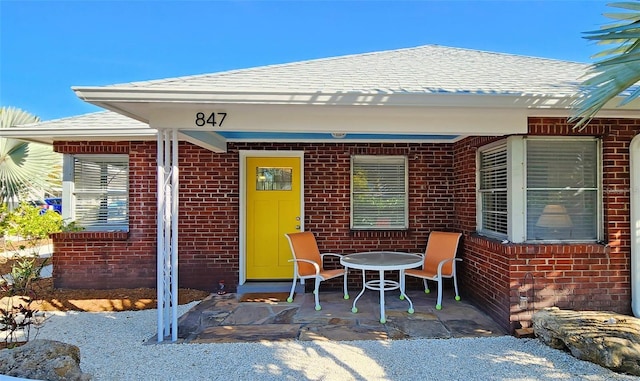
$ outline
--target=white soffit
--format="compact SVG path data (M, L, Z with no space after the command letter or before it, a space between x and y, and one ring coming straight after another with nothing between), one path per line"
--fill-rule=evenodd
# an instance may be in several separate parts
M525 110L517 109L466 108L460 107L437 108L427 107L338 107L255 105L251 107L235 105L164 105L151 112L150 127L157 129L175 128L183 130L221 132L329 133L340 132L351 134L412 134L475 135L501 135L527 132L527 116Z

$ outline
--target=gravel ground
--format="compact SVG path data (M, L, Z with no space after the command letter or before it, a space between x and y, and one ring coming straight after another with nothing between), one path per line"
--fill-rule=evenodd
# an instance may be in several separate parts
M506 380L639 380L638 377L617 374L594 364L576 359L567 353L552 349L535 339L518 339L513 337L378 341L329 342L325 341L210 344L145 344L156 332L156 309L131 312L86 313L82 312L55 312L39 332L37 338L57 340L77 345L81 349L81 370L93 375L94 380L297 380L305 379L316 380ZM179 308L180 315L197 303L192 303Z

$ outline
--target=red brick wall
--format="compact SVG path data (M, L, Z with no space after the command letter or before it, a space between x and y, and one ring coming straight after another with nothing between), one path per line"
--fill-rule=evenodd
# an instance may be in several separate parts
M215 290L219 279L224 279L229 290L233 291L238 282L239 258L239 150L305 150L305 228L316 233L320 251L348 253L367 250L404 250L418 253L424 250L429 230L453 230L456 226L452 195L452 144L314 144L229 144L228 153L218 154L187 143L181 143L179 150L180 189L179 202L179 286ZM156 201L155 142L109 143L98 142L82 144L60 142L55 145L57 151L65 153L130 153L130 188L137 191L130 194L130 230L128 234L101 233L95 238L87 233L65 233L54 236L54 282L57 287L87 288L144 287L155 286L156 230ZM409 207L411 211L409 231L350 231L349 226L350 157L354 154L407 155L409 159ZM327 283L324 287L340 287L340 280ZM358 278L353 276L351 286L358 287Z
M481 308L509 330L528 325L533 310L549 306L573 309L610 310L630 314L630 198L629 147L631 139L640 131L640 120L597 119L582 131L574 131L564 118L529 118L529 135L576 135L601 137L603 147L603 173L604 243L560 245L528 244L503 244L498 241L475 235L475 149L497 138L468 138L457 143L455 147L455 175L457 184L456 213L461 224L460 228L465 234L465 247L461 269L461 287ZM518 302L521 295L533 299L526 310L519 309Z
M62 288L107 288L130 287L156 287L156 190L155 143L141 142L56 142L53 147L57 152L77 154L129 154L130 176L130 188L142 190L141 192L131 192L129 209L130 229L129 233L117 232L92 233L88 232L72 233L59 233L53 237L54 254L52 258L54 286Z
M219 279L224 279L231 292L238 283L239 262L239 150L300 150L305 152L305 229L316 232L321 250L348 253L366 250L392 250L423 251L430 230L458 230L464 233L459 271L462 297L472 301L509 330L526 323L531 312L518 309L518 298L532 286L523 279L527 273L533 274L534 308L550 305L578 309L606 309L626 313L630 311L629 143L640 129L640 121L600 119L581 132L573 131L563 118L529 118L530 135L580 135L601 137L603 144L603 171L605 244L562 245L506 244L476 235L475 155L478 147L501 138L493 137L471 137L452 144L327 144L231 143L226 154L216 154L187 143L180 143L179 286L214 290ZM82 143L60 142L55 145L56 151L67 153L130 153L131 192L129 233L62 233L54 237L54 282L57 287L155 287L156 229L156 199L155 142ZM410 227L409 231L350 231L349 226L349 157L353 154L401 154L409 157ZM340 287L337 280L327 287ZM418 287L418 282L408 285Z

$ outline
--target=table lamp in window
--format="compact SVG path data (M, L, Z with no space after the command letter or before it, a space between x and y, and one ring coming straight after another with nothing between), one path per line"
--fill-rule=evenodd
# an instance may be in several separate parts
M545 206L542 213L537 221L536 226L547 229L555 236L568 229L572 228L573 224L571 218L567 212L566 208L562 205L556 204L550 204Z

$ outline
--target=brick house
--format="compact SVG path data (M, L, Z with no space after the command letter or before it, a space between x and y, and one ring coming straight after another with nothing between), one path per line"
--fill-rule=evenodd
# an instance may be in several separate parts
M371 250L423 251L431 230L460 231L463 237L458 256L464 259L458 268L462 297L472 301L509 331L527 323L533 310L552 305L572 309L610 310L627 314L638 313L632 297L636 289L640 243L640 107L634 102L622 108L607 107L584 130L575 130L567 121L585 64L429 45L419 47L193 76L107 86L73 88L81 99L110 110L1 131L0 135L50 143L65 156L63 194L64 216L84 225L85 230L54 235L54 285L66 288L181 287L214 290L222 278L231 292L248 282L291 279L290 251L283 233L302 229L315 232L321 251L348 253ZM529 302L525 309L520 301L524 295ZM351 277L352 288L361 280Z

